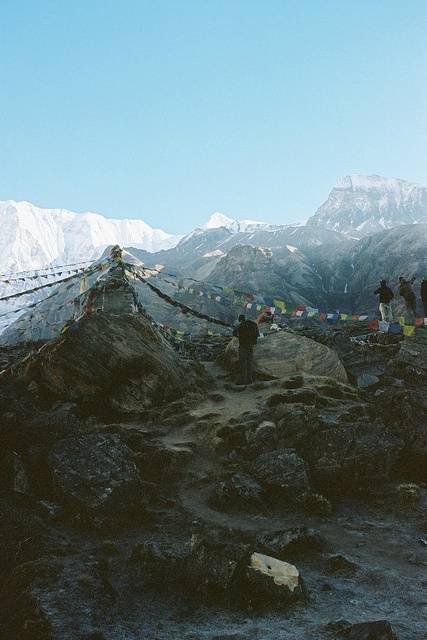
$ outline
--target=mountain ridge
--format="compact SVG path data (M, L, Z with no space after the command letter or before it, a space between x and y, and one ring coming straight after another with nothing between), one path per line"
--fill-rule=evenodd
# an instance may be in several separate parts
M427 187L397 178L385 178L374 174L365 176L359 175L345 176L338 181L329 194L327 199L307 221L307 225L329 229L359 238L401 225L427 222Z
M38 207L27 201L0 200L0 225L2 229L0 240L0 272L11 272L41 268L47 265L91 259L96 259L106 247L112 244L126 244L133 243L155 251L173 246L180 240L182 236L174 236L160 229L154 229L141 219L121 219L107 218L97 213L90 212L78 213L62 208L51 209Z
M389 229L408 224L427 222L427 188L398 178L386 178L376 175L352 175L341 178L331 190L327 199L305 223L285 224L273 224L249 219L237 220L216 210L204 224L185 235L173 235L162 230L153 228L142 220L106 218L100 214L91 212L77 213L64 208L44 209L25 201L17 202L13 200L0 201L0 223L2 230L0 241L0 273L10 273L64 263L97 259L107 247L116 244L134 248L146 255L152 254L151 260L160 259L176 267L188 266L195 261L217 260L238 244L256 246L305 248L326 245L344 244Z

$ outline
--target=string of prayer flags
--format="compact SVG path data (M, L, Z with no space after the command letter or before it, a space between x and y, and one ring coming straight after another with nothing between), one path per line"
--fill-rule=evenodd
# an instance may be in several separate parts
M41 267L37 269L26 270L26 271L13 272L6 274L0 274L0 279L5 279L11 281L14 279L23 280L40 277L47 277L50 275L55 275L55 273L41 274L38 272L45 271L53 271L57 272L58 269L65 269L65 268L89 263L93 260L86 260L83 261L61 265L55 265L51 267ZM29 278L25 277L25 274L32 274Z
M0 301L5 301L26 295L34 293L45 288L49 288L69 281L76 278L80 274L80 270L78 270L78 273L67 277L60 280L56 280L52 282L29 289L5 296L1 297ZM88 275L95 272L103 269L103 262L95 265L84 270L85 274Z

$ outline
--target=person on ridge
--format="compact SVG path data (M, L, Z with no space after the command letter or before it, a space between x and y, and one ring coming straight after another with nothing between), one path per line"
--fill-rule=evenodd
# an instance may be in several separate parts
M233 332L233 336L238 338L239 342L239 356L240 378L241 384L250 384L253 380L253 348L256 343L259 336L258 327L256 323L250 320L246 320L245 315L240 315L238 319L239 323Z
M399 276L399 295L403 297L405 302L406 310L407 313L411 322L415 321L416 311L416 297L414 292L412 286L415 280L415 276L410 280L406 280L403 276Z
M374 294L379 296L379 309L381 316L381 320L389 322L393 322L393 316L391 304L391 300L395 297L392 291L388 286L386 280L381 280L380 285L375 291Z
M421 291L420 289L422 303L423 303L424 314L424 318L427 318L427 277L424 277L421 283Z

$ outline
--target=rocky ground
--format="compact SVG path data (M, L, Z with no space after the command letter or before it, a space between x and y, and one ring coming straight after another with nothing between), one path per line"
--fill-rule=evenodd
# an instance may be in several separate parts
M138 316L90 318L38 352L34 345L17 353L10 349L1 358L10 367L0 379L1 449L0 538L0 637L10 640L164 640L172 638L191 640L289 640L293 639L412 640L427 638L426 620L427 340L421 334L409 339L354 343L346 333L315 327L300 327L289 342L298 370L286 369L245 387L236 385L233 374L216 364L181 360L165 340ZM261 345L257 356L264 375L266 366ZM320 369L323 352L326 370L333 361L332 376ZM295 357L298 334L305 347ZM316 358L316 371L308 357L311 349ZM337 366L338 354L345 367Z

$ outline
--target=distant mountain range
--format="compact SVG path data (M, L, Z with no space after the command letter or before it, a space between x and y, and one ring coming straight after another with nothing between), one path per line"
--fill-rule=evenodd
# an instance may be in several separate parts
M132 244L152 252L171 247L177 244L182 236L174 236L159 229L154 229L142 220L113 219L94 213L77 213L64 209L44 209L25 201L19 202L9 200L0 202L0 273L14 272L39 268L52 264L60 264L95 259L110 245L117 244L123 245Z
M352 176L344 178L332 190L326 201L305 224L277 225L249 220L236 221L220 213L213 214L205 224L185 236L174 236L150 227L140 220L112 220L93 213L79 214L59 209L40 209L26 202L17 203L10 201L0 203L0 272L5 273L97 258L112 244L125 245L135 257L150 266L159 265L181 277L190 277L216 284L271 296L280 296L292 303L353 312L373 312L378 306L373 292L380 279L386 277L396 289L398 275L420 278L427 275L427 188L400 180L381 178L377 176ZM147 294L142 287L143 302L158 321L195 329L194 322ZM207 300L187 297L184 302L205 312L224 317L224 309ZM15 291L47 283L41 278L13 285L0 283L0 298ZM43 290L35 295L0 304L0 312L25 305L46 295ZM0 319L0 331L18 316Z
M300 247L346 242L349 238L359 238L402 225L427 222L427 188L403 180L384 178L377 176L346 176L332 189L326 202L303 224L277 225L249 220L238 221L217 212L203 225L186 236L170 234L160 229L154 229L140 219L111 219L95 213L77 213L64 209L43 209L28 202L0 201L0 273L36 269L48 265L95 259L100 256L107 246L114 244L134 247L152 253L176 248L176 254L180 256L192 252L194 258L213 251L225 253L238 244L275 247L288 245Z

